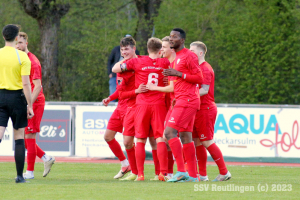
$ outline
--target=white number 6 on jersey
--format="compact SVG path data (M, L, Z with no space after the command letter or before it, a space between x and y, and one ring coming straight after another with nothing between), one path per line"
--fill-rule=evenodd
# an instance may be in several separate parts
M158 85L158 78L160 76L156 73L150 73L148 76L148 84L152 84L156 86Z

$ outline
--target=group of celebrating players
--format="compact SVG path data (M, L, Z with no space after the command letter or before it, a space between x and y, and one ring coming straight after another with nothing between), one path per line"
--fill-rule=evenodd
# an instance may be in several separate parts
M144 181L145 144L148 137L152 148L152 152L155 168L155 176L152 180L157 180L169 182L189 182L208 181L206 168L208 151L218 166L220 174L212 181L228 181L232 176L227 169L221 151L213 141L214 125L217 113L217 109L214 99L214 72L212 68L205 60L205 56L207 49L205 44L199 41L191 43L189 50L184 46L186 35L185 31L179 28L174 28L169 35L161 39L151 37L147 43L148 56L139 56L135 55L136 43L131 36L123 38L120 43L121 53L124 59L115 64L112 71L117 74L117 89L115 93L103 100L103 104L107 106L109 102L118 98L119 102L109 121L104 137L113 153L121 161L121 169L114 179ZM115 139L116 132L123 132L124 142L128 160L126 158L119 143ZM173 176L174 157L177 164L177 173ZM197 159L199 168L199 174L197 170ZM122 176L129 174L124 178Z

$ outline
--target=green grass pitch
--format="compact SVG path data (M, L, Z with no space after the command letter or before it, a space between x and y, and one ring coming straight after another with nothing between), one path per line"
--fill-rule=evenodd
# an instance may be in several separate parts
M151 182L148 180L154 176L154 165L145 165L145 182L122 182L113 178L120 168L119 164L74 163L56 163L53 167L49 175L45 178L42 177L43 167L43 163L37 163L35 169L35 178L28 183L24 184L14 184L14 178L16 173L14 163L0 163L0 199L69 199L73 200L78 199L135 199L139 200L146 199L178 199L182 200L189 199L209 199L213 200L220 199L300 199L300 193L299 168L283 167L237 166L227 166L232 175L232 180L225 182L220 182L216 183L211 181L217 176L218 170L216 166L208 166L209 182L189 183L177 183ZM229 186L239 188L239 191L224 191ZM248 186L253 186L254 191L246 191ZM268 191L262 192L264 186L266 190L266 186L268 186ZM260 186L260 192L257 190ZM277 191L279 190L288 190L286 191ZM244 188L244 192L240 191Z

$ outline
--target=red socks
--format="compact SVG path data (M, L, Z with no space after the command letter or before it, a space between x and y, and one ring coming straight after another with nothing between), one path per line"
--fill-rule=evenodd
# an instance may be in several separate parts
M157 154L157 150L152 150L152 155L154 163L155 169L155 175L159 175L160 171L160 164Z
M168 142L174 156L177 164L177 171L182 172L186 172L184 165L182 149L181 143L178 137L177 137L170 139Z
M196 153L198 162L199 170L199 174L202 176L207 176L207 172L206 168L207 162L207 153L206 148L202 145L196 147Z
M139 176L144 176L144 163L146 155L145 150L145 143L137 142L135 154L136 156L136 161L138 172L138 176L141 177Z
M159 160L160 166L160 172L165 176L167 175L168 169L168 162L167 157L168 159L168 154L167 147L165 142L160 142L158 143L157 144L157 151L158 155L157 155Z
M183 144L183 148L184 156L185 156L188 168L189 177L190 176L194 178L197 178L197 168L196 157L196 153L195 149L194 142L191 142L187 144Z
M36 143L37 156L41 159L42 157L43 155L44 157L45 153Z
M27 148L27 171L34 171L34 167L37 153L36 146L37 146L36 143L36 139L25 139L25 141Z
M172 151L168 151L168 173L171 174L172 173L173 175L173 171L174 161Z
M118 157L119 160L122 161L126 159L126 158L123 152L119 143L114 139L112 140L108 142L107 142L110 148L116 157Z
M135 146L134 146L130 149L126 149L127 154L129 163L131 168L132 173L136 175L138 175L138 172L136 163L135 150Z
M214 143L210 145L207 149L212 157L216 163L219 169L220 174L222 175L226 175L228 171L226 167L224 159L222 153L218 147L218 146Z

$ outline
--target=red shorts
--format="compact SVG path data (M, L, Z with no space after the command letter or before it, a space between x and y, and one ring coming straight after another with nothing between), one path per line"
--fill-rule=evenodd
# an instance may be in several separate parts
M170 106L166 115L164 123L164 130L166 128L167 124L168 121L172 112L172 107Z
M124 125L124 130L123 135L126 136L133 136L134 138L135 134L134 120L135 116L135 106L131 107L127 107L127 111L125 116L124 118L124 122L123 127Z
M196 108L177 106L175 105L173 109L169 119L166 126L176 129L179 132L192 132L196 114L197 113L197 109Z
M136 131L135 133L135 137L138 138L146 138L150 136L150 128L152 128L153 132L153 136L156 138L163 137L164 127L164 120L166 116L167 111L166 110L166 106L164 105L136 105L135 126Z
M118 110L120 109L115 109L115 110L111 116L108 123L107 128L107 129L118 132L122 133L123 131L123 123L126 112L127 111Z
M28 125L25 129L25 134L38 133L40 132L40 124L43 116L45 104L33 104L33 108L34 116L30 119L28 119Z
M193 134L193 138L200 138L200 141L203 141L212 140L214 135L214 126L217 114L217 107L215 106L210 106L212 107L208 107L208 109L201 109L197 112L195 121L194 126Z

